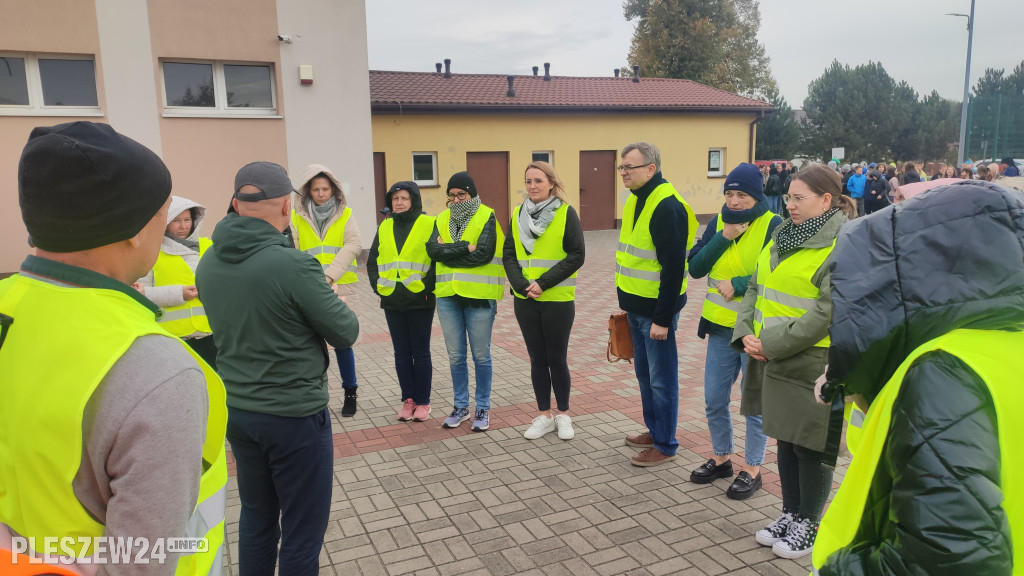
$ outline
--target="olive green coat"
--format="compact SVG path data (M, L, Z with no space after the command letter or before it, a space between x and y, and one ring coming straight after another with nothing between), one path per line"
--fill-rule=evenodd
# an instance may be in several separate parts
M813 396L814 381L825 372L828 348L813 346L828 335L832 312L830 289L829 257L812 276L811 281L820 292L814 307L795 321L761 329L760 338L767 364L750 358L747 363L740 410L743 415L763 415L763 431L768 436L818 451L825 449L829 428L831 406L817 404ZM758 288L756 270L747 288L739 310L732 341L733 347L743 350L742 337L754 334L753 320ZM847 218L842 212L836 212L817 233L802 244L801 248L815 249L830 246ZM770 263L773 271L780 261L776 245L772 242ZM772 234L773 242L783 225L779 225Z

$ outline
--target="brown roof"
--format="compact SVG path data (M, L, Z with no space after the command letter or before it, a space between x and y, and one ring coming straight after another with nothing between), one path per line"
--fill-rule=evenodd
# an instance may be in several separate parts
M526 113L549 112L570 113L589 112L645 113L730 112L769 112L773 110L769 103L745 97L688 80L656 78L641 78L635 83L632 77L578 77L552 76L548 82L541 76L514 76L515 97L507 96L507 76L495 74L453 74L448 79L441 73L403 72L370 70L371 111L380 114L403 113Z

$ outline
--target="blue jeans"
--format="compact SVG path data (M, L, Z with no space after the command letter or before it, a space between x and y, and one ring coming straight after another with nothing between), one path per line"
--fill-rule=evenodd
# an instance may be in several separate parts
M384 311L394 349L395 367L401 390L402 400L412 399L417 405L429 405L432 381L432 363L430 353L430 340L434 309L395 310L385 309Z
M358 386L355 366L354 353L352 348L335 349L336 356L338 363L339 370L342 380L342 387L345 389L354 389Z
M242 507L239 522L238 560L240 574L259 576L273 576L280 540L279 571L282 575L318 575L319 557L330 515L334 465L331 420L327 407L307 417L287 417L257 413L229 407L226 435L237 464L237 483Z
M476 409L489 410L492 381L492 363L490 351L491 334L497 308L497 301L490 301L487 308L462 307L455 298L441 297L436 299L436 307L448 354L453 385L455 408L469 408L468 369L466 360L467 346L467 333L475 368L475 377L476 389L475 393Z
M770 211L781 216L782 212L783 204L781 196L766 196L767 204Z
M710 330L707 335L708 344L704 374L705 410L715 456L725 456L733 453L733 426L729 406L732 386L747 360L747 355L730 347L731 333L718 333ZM767 439L762 430L762 416L746 416L745 458L747 466L759 466L763 463Z
M634 352L634 367L640 388L644 421L653 438L655 448L665 455L674 455L677 450L676 432L678 416L679 390L678 377L678 355L676 346L675 333L678 322L678 312L673 318L666 340L654 340L650 339L651 318L628 313L627 317L631 330Z

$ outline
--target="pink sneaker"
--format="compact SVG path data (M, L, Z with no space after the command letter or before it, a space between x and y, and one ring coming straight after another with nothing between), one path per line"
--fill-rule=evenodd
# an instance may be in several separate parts
M431 410L430 403L425 405L416 405L413 414L412 419L417 422L422 422L426 421L429 417Z
M399 411L396 418L400 421L407 421L413 419L414 408L415 410L416 406L414 402L411 398L404 401L402 407Z

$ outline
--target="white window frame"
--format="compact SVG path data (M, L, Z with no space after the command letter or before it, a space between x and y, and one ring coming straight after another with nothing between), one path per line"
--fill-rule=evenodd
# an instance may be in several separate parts
M547 160L542 160L553 166L553 150L537 150L532 152L531 157L531 161L535 161L533 158L534 155L544 154L547 155Z
M163 117L204 117L227 118L243 117L250 118L282 118L278 112L278 103L276 85L277 81L275 65L271 62L254 62L188 59L180 58L160 58L159 63L161 93L160 97L163 104ZM164 67L166 63L195 64L211 65L213 75L215 103L212 107L170 106L167 101ZM224 70L224 65L266 66L270 68L270 82L272 106L267 108L243 107L229 107L227 101L227 91Z
M410 165L412 169L411 173L414 178L415 176L415 157L419 155L431 157L432 167L432 179L428 180L413 180L418 186L425 187L439 187L438 178L437 152L415 151L410 154Z
M724 169L726 161L726 148L709 148L707 162L708 167L707 176L710 177L721 177L725 176L725 171ZM717 171L710 168L711 158L714 153L719 153L719 168Z
M24 59L27 89L29 100L29 105L0 105L0 116L56 116L99 117L104 115L101 106L45 106L41 77L38 63L39 59L76 60L88 60L93 62L94 74L98 75L95 79L97 102L100 102L99 92L100 86L95 55L87 54L63 54L0 52L0 57L17 58Z

